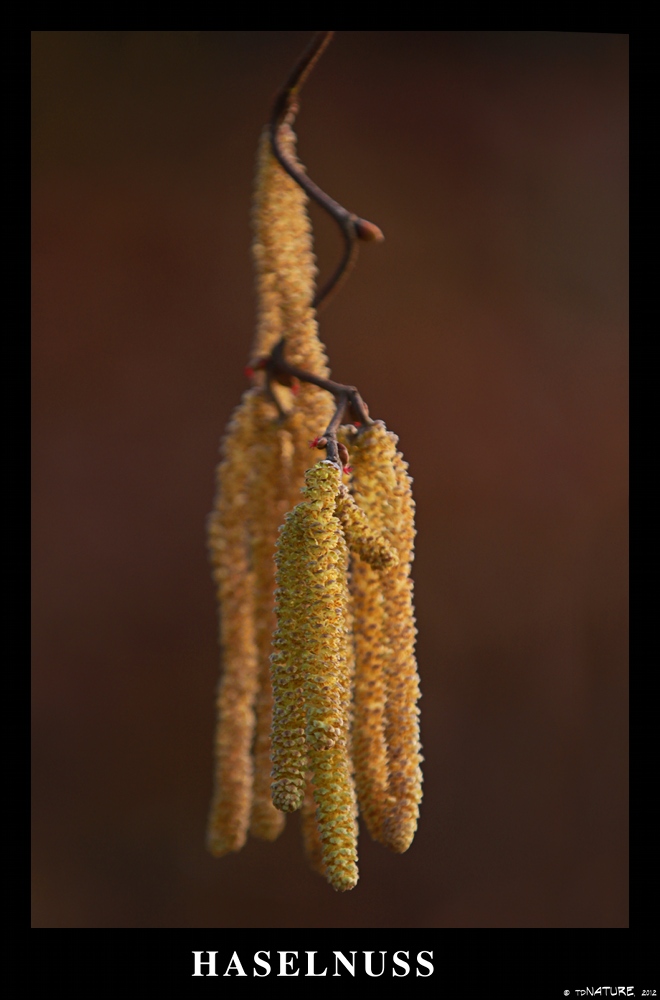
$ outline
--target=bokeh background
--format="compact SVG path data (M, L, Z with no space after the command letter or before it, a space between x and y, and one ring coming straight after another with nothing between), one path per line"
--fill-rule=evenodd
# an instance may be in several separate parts
M338 895L305 866L296 816L274 845L253 841L238 855L214 861L204 849L218 663L216 610L204 544L220 435L243 390L254 317L249 218L255 149L271 99L310 36L310 32L47 32L33 33L33 604L34 608L33 791L33 925L45 927L618 927L627 926L627 35L557 32L339 32L306 86L297 125L300 155L315 180L347 207L383 227L386 243L363 247L356 271L321 320L335 378L358 385L373 413L397 432L415 480L419 536L415 568L426 792L418 835L407 855L393 856L361 834L359 887ZM313 207L321 272L328 274L341 251L334 225Z

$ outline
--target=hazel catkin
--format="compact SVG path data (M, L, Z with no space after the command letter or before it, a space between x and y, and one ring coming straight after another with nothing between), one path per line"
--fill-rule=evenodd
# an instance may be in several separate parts
M419 731L419 682L414 650L416 633L410 573L414 542L414 506L406 464L397 449L398 439L378 420L357 436L352 448L354 498L373 530L381 534L398 555L395 563L380 571L357 556L353 565L351 588L355 615L356 661L353 749L356 783L361 813L373 838L400 853L409 847L416 830L422 783Z
M292 745L289 705L295 708L296 733L300 734L301 710L304 715L304 742L312 784L323 862L329 882L340 891L354 887L357 881L357 840L355 796L348 749L351 670L346 627L348 612L348 553L340 522L334 511L342 473L334 464L322 460L306 473L305 499L287 517L277 545L277 628L274 641L273 676L275 707L273 718L273 800L297 809L302 803L304 792L304 763L297 744Z

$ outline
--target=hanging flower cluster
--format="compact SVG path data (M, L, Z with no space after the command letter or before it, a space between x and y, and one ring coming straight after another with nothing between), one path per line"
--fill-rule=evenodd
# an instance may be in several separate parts
M208 830L208 847L216 857L241 848L249 834L272 841L282 832L286 813L301 810L304 846L310 862L337 890L351 889L357 882L357 818L360 813L372 837L396 852L408 850L416 829L421 798L419 715L411 568L415 530L411 482L395 436L370 416L356 389L329 381L326 354L318 336L315 305L315 265L305 191L313 187L296 159L291 107L296 88L289 83L274 127L265 130L260 144L254 211L254 258L257 275L258 321L249 374L253 382L233 416L223 441L214 509L209 519L209 547L219 606L223 671L218 692L215 785ZM378 228L341 210L349 221L344 229L355 238L372 239ZM326 450L326 459L313 464L310 444Z

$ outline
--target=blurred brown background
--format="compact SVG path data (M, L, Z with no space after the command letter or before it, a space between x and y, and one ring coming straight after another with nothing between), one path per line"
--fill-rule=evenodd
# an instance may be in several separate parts
M204 832L210 791L217 623L204 540L219 439L241 391L254 322L249 217L255 147L273 95L311 35L307 32L51 32L33 33L34 607L34 926L48 927L619 927L627 925L627 35L549 32L339 32L306 86L297 126L300 154L314 179L343 204L384 228L386 243L363 247L355 274L321 319L335 378L357 384L375 415L398 433L414 478L419 519L416 582L426 781L419 835L407 855L396 856L360 837L360 882L354 892L338 895L304 865L296 816L275 845L251 841L242 853L216 862L204 850ZM321 273L333 267L341 248L333 225L313 208Z

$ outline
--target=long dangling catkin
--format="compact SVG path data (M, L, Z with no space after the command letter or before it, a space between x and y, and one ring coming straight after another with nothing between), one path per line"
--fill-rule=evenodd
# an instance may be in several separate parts
M355 627L356 669L354 694L353 754L356 786L360 812L372 837L381 842L383 824L389 804L389 780L385 731L386 678L384 661L388 654L384 638L385 615L381 575L357 554L352 561L351 586ZM352 487L355 498L373 530L381 531L384 525L387 498L394 490L393 470L388 463L382 464L373 446L380 438L379 424L364 430L351 446Z
M258 661L258 687L255 705L256 724L253 751L254 771L252 812L249 833L262 839L273 840L282 832L286 817L273 805L270 788L271 776L270 740L273 702L270 669L271 641L276 622L274 608L275 571L274 553L278 530L288 503L288 475L290 459L287 447L287 432L277 425L274 405L261 395L256 405L255 424L255 441L252 451L253 475L248 497L248 518L254 579L255 633Z
M254 577L250 567L246 513L255 431L256 391L250 390L234 413L222 446L223 457L218 467L218 487L214 509L208 522L208 543L220 610L220 642L223 653L224 668L218 692L214 788L207 833L208 849L216 856L239 850L245 844L251 808L253 768L250 751L254 730L254 701L257 685L257 654L254 631Z
M274 651L271 656L271 673L274 702L272 717L271 751L272 767L272 800L275 807L284 812L291 812L301 808L306 780L307 761L302 666L298 655L301 628L305 612L305 594L300 585L299 565L302 540L299 520L291 510L286 516L276 545L277 585L275 590L277 625L273 638Z
M265 127L261 135L258 150L253 216L254 237L252 250L255 267L258 305L257 325L253 348L254 358L268 354L283 335L289 336L289 330L284 327L285 318L294 320L295 331L300 338L300 327L308 323L314 294L317 269L312 248L311 224L306 210L307 195L284 170L272 152L269 127ZM304 169L296 158L294 133L290 126L282 126L279 132L280 145L287 155L300 169ZM309 345L295 364L309 362Z
M253 215L254 239L252 248L257 280L258 318L252 354L255 359L267 354L282 337L286 337L286 357L288 362L318 376L327 377L329 373L325 349L320 339L313 302L317 270L313 249L311 224L307 211L307 194L284 170L272 152L269 128L265 128L260 139ZM284 425L290 433L293 447L290 474L289 506L294 506L299 500L305 472L315 460L308 447L310 440L322 433L329 421L333 410L332 398L316 386L303 382L297 396L278 386L274 390L284 397L288 414ZM282 125L278 134L280 146L290 160L303 172L304 168L296 156L296 136L289 125ZM263 376L257 373L256 377L263 383Z
M348 552L341 525L334 511L341 481L339 470L329 462L319 462L306 476L308 494L311 499L308 524L310 584L315 588L316 599L308 628L309 654L304 686L307 722L306 733L323 859L328 880L335 889L342 891L353 888L358 881L356 803L350 756L350 707L353 661L349 632L351 625L348 586Z
M291 728L283 729L288 713L280 710L280 701L304 708L304 737L312 780L323 862L328 880L339 891L352 888L357 882L357 841L355 797L348 750L351 665L348 661L347 621L348 617L348 553L340 523L334 512L342 474L334 464L322 460L306 473L305 500L288 514L278 542L277 607L278 624L273 661L275 704L273 719L274 802L285 792L300 806L304 793L304 780L290 778L300 758L291 755Z
M399 561L379 572L359 558L354 558L351 585L355 617L356 663L353 746L356 784L361 813L372 836L397 852L405 851L414 837L421 798L420 752L418 714L419 684L414 653L415 630L410 573L414 538L414 507L406 465L396 448L398 440L379 420L359 435L351 449L354 495L372 530L382 535L396 551Z
M335 512L339 518L350 549L352 539L358 548L365 549L379 564L383 559L387 563L398 558L385 542L369 532L363 515L357 508L345 487L341 485L336 500ZM301 813L304 850L311 868L327 878L327 870L323 858L323 846L318 821L311 771L308 777ZM343 684L344 689L343 708L347 721L347 759L352 760L350 741L352 718L352 688L355 664L353 634L353 619L349 601L346 609L344 633L344 650L341 661L345 668ZM357 822L357 803L355 799L355 819Z
M399 563L391 572L383 575L383 590L387 617L386 636L392 652L387 661L387 695L385 733L388 750L389 784L389 806L383 829L385 843L398 853L406 852L416 832L422 795L422 782L418 703L420 692L415 653L416 631L413 604L413 585L410 573L414 542L414 504L407 464L396 448L398 441L395 435L389 435L395 453L393 458L396 486L393 505L396 511L397 532L390 535L390 540L398 549Z

